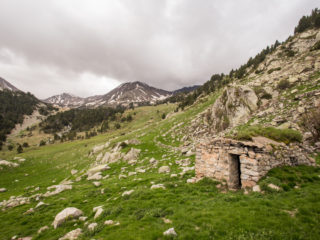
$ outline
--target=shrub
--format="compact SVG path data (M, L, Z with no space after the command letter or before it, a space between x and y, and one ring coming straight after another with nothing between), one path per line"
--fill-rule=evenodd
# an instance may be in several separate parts
M29 147L29 144L26 142L24 142L22 146L25 148Z
M318 108L316 109L314 109L310 110L303 115L302 118L301 125L308 131L312 134L314 142L319 141L320 137L320 109Z
M162 119L165 119L166 118L166 114L164 112L162 115Z
M278 68L273 68L268 70L268 74L271 74L272 72L281 70L281 67L276 67Z
M115 126L116 129L120 129L121 127L122 126L118 123L116 123Z
M9 146L8 144L8 150L11 151L12 151L14 147L11 143Z
M284 90L290 87L290 82L287 80L282 80L278 83L277 87L278 89L283 90Z
M39 146L43 146L47 144L46 143L44 140L41 140L39 144Z
M320 50L320 40L318 41L317 41L311 49L311 51Z
M19 154L23 152L23 149L21 145L19 143L17 150L18 155Z

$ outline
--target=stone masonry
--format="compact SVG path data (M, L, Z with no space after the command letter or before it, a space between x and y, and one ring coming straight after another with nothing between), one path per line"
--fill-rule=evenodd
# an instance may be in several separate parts
M306 152L301 149L298 145L292 145L288 146L284 144L277 143L277 145L271 144L270 143L264 144L253 142L238 141L224 138L216 138L203 141L197 146L195 172L198 179L206 177L218 180L225 180L231 189L237 189L255 186L259 179L266 175L269 170L273 168L286 165L290 166L303 165L315 165L314 159L310 158Z

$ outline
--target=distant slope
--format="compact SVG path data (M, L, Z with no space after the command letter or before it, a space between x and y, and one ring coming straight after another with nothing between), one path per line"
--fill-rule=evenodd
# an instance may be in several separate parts
M195 86L185 87L184 87L180 89L178 89L172 92L173 94L173 95L181 93L188 93L193 91L199 88L201 85L193 85Z
M61 93L63 94L55 95L46 99L44 99L44 102L63 107L78 107L84 104L85 100L86 99L67 93Z
M0 77L0 91L7 89L8 90L13 91L15 92L20 91L20 90L8 82L4 79Z
M126 106L132 103L143 103L147 102L152 104L159 100L162 100L172 95L171 92L156 88L150 86L145 83L140 82L130 82L124 83L119 86L108 93L104 95L98 95L85 98L78 97L67 93L62 94L53 96L44 100L45 102L60 106L61 107L68 107L72 108L83 107L91 107L95 108L103 105L108 106L114 106L121 105Z

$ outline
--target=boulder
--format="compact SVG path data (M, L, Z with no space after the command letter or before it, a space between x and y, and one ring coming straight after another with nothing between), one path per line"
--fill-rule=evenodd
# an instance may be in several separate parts
M58 227L67 220L72 219L76 219L83 215L83 212L80 210L74 207L69 207L63 210L59 213L56 216L53 223L52 224L56 230L57 226Z
M61 238L58 239L61 240L73 240L78 239L78 237L82 234L82 230L81 228L77 228L77 229L71 231Z

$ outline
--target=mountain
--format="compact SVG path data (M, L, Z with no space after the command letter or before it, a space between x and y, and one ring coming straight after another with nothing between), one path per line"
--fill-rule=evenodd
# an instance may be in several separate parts
M160 89L155 88L148 85L144 83L138 81L136 82L130 82L124 83L114 89L108 93L104 95L98 95L85 98L78 97L67 93L62 94L53 96L44 100L45 102L60 106L61 107L69 107L74 108L83 106L88 107L97 107L103 105L110 106L114 106L121 105L126 106L132 103L145 103L147 102L152 104L159 100L162 100L172 95L171 92Z
M168 97L173 93L160 89L155 88L148 85L144 83L138 81L136 82L130 82L122 84L121 85L102 97L109 105L116 105L120 104L123 105L127 105L132 102L136 103L140 103L145 102L154 103L158 100L162 100Z
M0 89L1 91L5 89L15 92L21 91L20 90L8 82L4 79L0 77Z
M51 104L56 105L63 107L78 107L84 104L85 100L86 99L67 93L61 93L63 94L55 95L44 100L46 102Z

